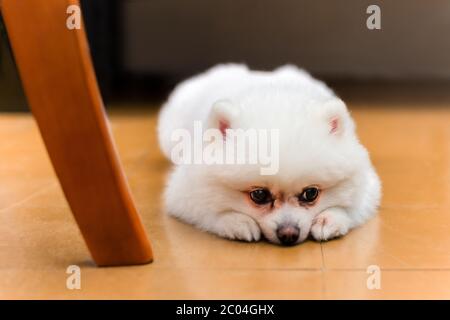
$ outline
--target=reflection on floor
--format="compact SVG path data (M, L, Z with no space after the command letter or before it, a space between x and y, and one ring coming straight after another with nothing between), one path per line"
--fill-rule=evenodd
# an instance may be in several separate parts
M156 261L152 264L134 267L97 268L92 264L89 254L69 210L51 167L34 122L29 114L0 114L0 289L0 298L254 298L305 298L310 299L335 298L450 298L450 107L422 102L412 108L397 102L390 104L377 102L370 105L360 101L348 104L357 123L361 139L368 148L383 182L384 195L379 215L367 224L341 239L325 243L308 242L295 247L283 248L262 242L254 244L228 241L203 233L164 215L161 205L161 193L170 164L159 153L155 133L156 113L143 108L135 108L132 112L114 111L110 116L120 155L141 215L153 243ZM67 267L74 264L82 267L81 290L66 289ZM371 264L381 267L381 289L369 290L367 269Z

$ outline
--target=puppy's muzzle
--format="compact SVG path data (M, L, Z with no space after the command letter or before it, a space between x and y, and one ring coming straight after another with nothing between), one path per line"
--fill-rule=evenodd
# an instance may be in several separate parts
M298 227L294 226L279 226L276 232L278 238L281 243L282 244L287 246L292 245L294 245L297 241L299 237L300 233L300 229Z

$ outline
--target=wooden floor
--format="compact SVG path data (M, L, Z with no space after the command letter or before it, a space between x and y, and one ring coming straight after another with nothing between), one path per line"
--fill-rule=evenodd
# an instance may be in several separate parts
M159 153L155 132L156 114L147 108L111 112L112 127L131 188L154 248L155 260L153 264L134 267L95 268L59 187L32 118L27 114L0 114L0 247L0 298L177 298L284 298L288 299L361 298L450 298L450 103L418 101L413 106L399 102L389 103L376 102L369 104L356 99L349 106L356 121L362 142L367 146L383 183L383 200L379 215L368 223L341 239L325 243L308 242L295 247L283 248L262 242L251 244L224 240L202 232L166 216L161 206L161 198L165 177L171 166ZM81 290L66 289L66 270L69 265L78 265L81 269ZM367 267L374 264L381 268L381 289L367 289Z

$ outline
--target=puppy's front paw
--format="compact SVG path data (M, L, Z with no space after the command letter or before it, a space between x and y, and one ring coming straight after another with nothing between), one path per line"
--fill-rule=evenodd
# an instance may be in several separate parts
M348 216L344 213L340 211L335 211L332 209L323 212L318 215L314 218L313 223L311 229L311 234L315 240L320 241L324 241L328 240L345 235L349 231L350 225L350 220Z
M234 213L232 214L227 214L220 218L218 222L218 234L223 237L236 240L241 240L250 242L253 241L259 241L261 236L261 231L258 225L255 220L250 217L243 214Z

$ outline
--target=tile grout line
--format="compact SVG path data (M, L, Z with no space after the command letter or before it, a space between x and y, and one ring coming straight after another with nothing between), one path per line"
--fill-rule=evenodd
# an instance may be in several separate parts
M326 287L325 274L326 268L324 254L324 250L322 241L320 242L321 258L322 262L321 273L322 284L321 288L321 292L324 300L326 297Z
M326 269L318 268L276 268L272 267L266 268L258 268L250 267L246 268L226 267L216 267L210 268L190 266L184 267L177 267L159 266L157 267L152 267L153 270L163 271L168 270L182 270L205 271L233 271L240 272L245 271L278 272L327 272L331 271L336 272L366 272L366 268L330 268ZM449 272L450 268L444 268L380 268L381 271L394 272ZM95 267L91 270L97 270Z
M48 190L56 184L56 182L51 182L49 183L39 190L32 193L27 197L23 198L23 199L8 206L0 209L0 213L3 212L5 212L11 209L19 206L23 204L37 196Z

